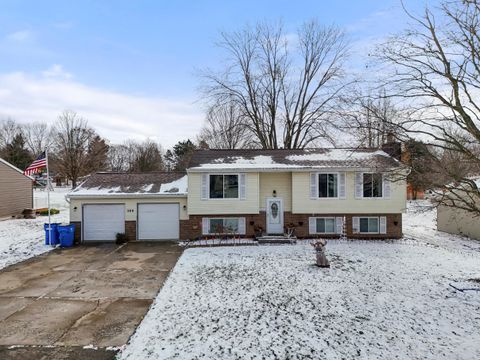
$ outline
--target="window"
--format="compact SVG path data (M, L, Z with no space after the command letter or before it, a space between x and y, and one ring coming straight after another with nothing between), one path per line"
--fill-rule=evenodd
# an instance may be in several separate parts
M377 217L367 217L363 218L363 217L359 219L360 227L360 233L379 233L379 218Z
M334 198L338 197L338 174L324 174L320 173L322 174L318 174L318 198Z
M233 198L238 198L239 196L238 175L210 175L209 182L210 193L209 195L210 199Z
M335 233L335 218L317 218L316 221L316 233Z
M239 218L209 218L208 234L218 234L235 233L239 233Z
M363 173L363 198L376 198L383 197L383 178L382 174L374 173Z

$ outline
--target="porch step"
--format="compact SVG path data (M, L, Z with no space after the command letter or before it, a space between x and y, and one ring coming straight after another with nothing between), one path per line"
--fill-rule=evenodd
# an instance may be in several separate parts
M273 235L269 236L263 236L259 237L256 239L259 245L260 244L292 244L296 243L297 238L295 237L290 237L278 235Z

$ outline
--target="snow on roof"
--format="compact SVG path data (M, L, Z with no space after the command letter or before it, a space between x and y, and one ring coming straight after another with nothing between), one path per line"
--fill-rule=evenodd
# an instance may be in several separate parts
M333 168L394 168L400 165L398 161L383 151L374 149L309 149L307 150L201 150L194 153L189 171L221 170L276 169L292 169Z
M98 173L91 176L74 190L67 195L71 197L103 196L107 195L119 197L124 196L186 196L188 183L186 173L164 172L153 172L149 173Z

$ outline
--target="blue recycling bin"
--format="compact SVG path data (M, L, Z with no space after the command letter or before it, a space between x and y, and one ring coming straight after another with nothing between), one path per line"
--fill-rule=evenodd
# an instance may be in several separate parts
M74 243L75 225L76 224L72 224L68 225L60 225L56 228L58 229L60 246L63 247L72 247Z
M59 235L57 229L57 228L59 224L57 223L52 223L50 224L51 228L49 228L49 224L45 222L44 226L45 234L45 245L57 245L59 242Z

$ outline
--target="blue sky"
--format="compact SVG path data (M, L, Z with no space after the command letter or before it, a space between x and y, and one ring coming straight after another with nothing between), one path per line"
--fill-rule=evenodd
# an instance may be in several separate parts
M150 137L160 142L166 147L183 138L194 136L203 123L202 105L198 102L197 88L199 83L197 71L204 68L221 69L223 52L214 45L220 31L231 31L258 21L282 21L287 31L294 33L303 21L314 18L325 24L335 24L345 29L354 46L354 51L351 66L362 66L366 50L373 42L406 27L407 20L401 9L400 0L300 1L250 1L140 1L47 1L0 0L0 118L11 117L21 122L38 121L53 122L58 114L66 108L75 110L87 118L100 134L118 143L131 136L139 139ZM414 12L422 10L422 1L406 0L405 5Z

